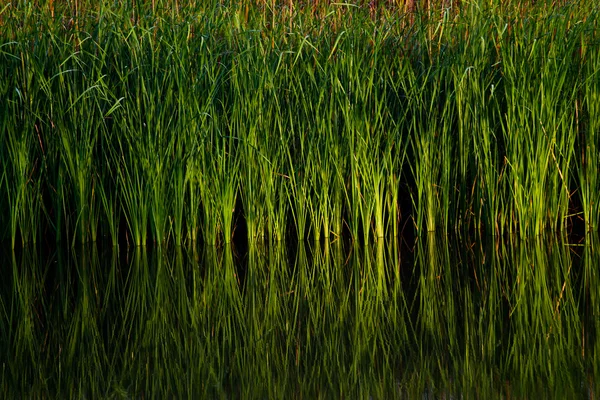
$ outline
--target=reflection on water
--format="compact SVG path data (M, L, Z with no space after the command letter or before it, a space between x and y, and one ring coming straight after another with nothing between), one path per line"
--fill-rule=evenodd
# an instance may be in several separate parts
M3 271L0 287L0 398L51 397L195 397L326 398L335 397L368 398L465 396L481 398L551 396L557 398L594 397L598 380L599 275L598 239L587 238L584 245L569 245L552 237L508 243L448 243L448 238L431 237L407 249L383 242L367 248L321 243L301 244L291 251L281 247L251 247L242 255L231 248L102 250L94 245L48 254L30 249L20 254L4 251L0 261Z

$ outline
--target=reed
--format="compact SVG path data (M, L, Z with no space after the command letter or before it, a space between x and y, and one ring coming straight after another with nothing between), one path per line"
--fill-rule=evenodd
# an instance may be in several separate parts
M412 194L415 221L417 230L437 231L447 232L450 221L450 208L452 160L455 156L454 140L452 127L455 110L450 97L451 88L446 75L450 70L434 63L421 70L415 67L408 72L403 83L403 90L407 94L409 111L408 134L410 138L410 147L409 162L415 188Z
M24 244L38 241L39 235L39 227L42 217L42 171L44 167L43 153L39 135L43 123L44 82L37 82L36 72L40 67L40 60L35 56L30 54L27 49L15 42L2 47L4 60L13 68L8 68L6 73L13 72L17 75L12 77L12 85L7 85L3 104L4 108L2 122L3 142L2 146L4 187L5 198L3 201L7 208L9 234L12 248L14 248L18 239Z
M218 45L212 39L197 41L194 37L185 36L186 43L182 48L180 73L176 75L180 89L179 110L180 125L183 130L177 150L182 153L185 189L185 198L182 210L187 232L186 237L193 242L200 239L199 232L203 230L205 241L216 243L217 237L222 229L223 223L218 216L228 210L223 216L230 215L235 203L235 195L237 191L238 167L229 152L228 139L223 138L226 126L219 104L226 77L226 63L216 62L217 58L223 56ZM230 194L223 207L218 207L212 196L219 196L221 192ZM226 238L231 239L231 219L229 219L227 231ZM220 183L226 186L227 190L219 188ZM193 71L201 71L198 75Z
M291 124L292 128L290 134L291 138L299 138L298 143L286 146L287 163L291 172L288 176L287 189L287 196L290 206L291 223L294 225L297 237L299 241L303 241L306 237L309 224L310 212L310 182L306 167L310 161L307 153L304 134L297 134L293 124ZM289 120L292 121L294 117L290 113Z
M240 161L231 154L234 148L231 144L234 140L230 139L222 143L220 150L217 150L217 158L212 160L213 175L212 176L213 182L203 187L203 199L209 196L208 192L214 190L217 196L216 202L217 210L216 210L220 223L217 224L218 231L222 234L225 242L230 244L233 234L233 217L237 201L237 197L239 192L239 176ZM204 226L208 228L208 224L206 220ZM205 215L208 219L208 213L206 210Z
M454 97L457 120L456 128L458 164L455 188L458 194L457 210L456 214L462 227L472 227L478 232L484 231L498 235L503 234L502 215L503 187L501 183L504 176L504 168L501 157L503 145L498 129L501 113L500 109L502 77L501 72L501 60L497 59L495 32L487 28L483 21L491 11L484 5L472 2L465 11L465 19L457 29L458 37L453 50L456 54L457 60L452 69Z
M48 140L49 151L62 155L58 161L62 164L58 168L65 172L66 183L62 186L64 191L62 195L66 203L65 208L73 210L73 215L66 215L70 228L72 225L74 241L83 242L96 240L100 206L97 194L101 191L97 188L101 183L97 174L98 147L97 143L105 117L104 109L108 110L103 100L106 84L99 68L103 64L94 59L93 52L99 50L92 48L74 52L62 63L62 69L52 78L57 80L56 89L49 100L56 106L51 117L57 131ZM65 50L73 47L66 45Z
M541 28L545 23L514 22L512 31L505 30L503 40L509 40L511 45L500 44L500 52L503 62L505 101L506 112L502 127L506 155L508 187L513 206L510 210L510 230L517 232L522 236L539 235L547 228L561 231L565 229L569 203L575 136L573 130L576 115L574 107L579 84L574 78L572 60L576 41L572 38L576 33L568 28L572 17L568 10L552 11L538 16L552 28L551 34Z
M327 63L325 59L327 52L323 48L321 52L306 37L297 44L298 50L292 53L293 59L287 67L296 74L287 87L303 89L291 91L289 98L291 108L299 111L290 117L290 121L296 128L291 132L290 140L293 144L290 150L296 153L294 158L289 161L291 181L299 189L291 188L297 198L291 203L293 215L299 214L301 219L308 222L308 228L299 228L300 234L304 235L308 229L308 236L317 241L323 238L329 239L331 234L337 235L341 234L342 208L341 194L345 183L345 138L341 135L342 113L338 99L343 98L343 90L337 84L338 63ZM308 74L301 75L297 73L298 65L302 65ZM307 222L299 222L303 225Z
M590 17L588 22L579 30L580 34L574 57L585 61L581 72L580 70L583 99L578 99L575 110L577 119L576 126L578 133L578 157L580 161L577 165L580 196L582 205L583 218L586 224L586 231L596 230L600 221L600 195L598 189L600 185L599 179L600 165L600 84L598 78L600 67L600 52L592 50L585 37L598 31L593 22L598 16L597 9Z
M233 66L231 81L233 94L232 121L229 130L241 134L240 158L242 160L241 183L240 190L245 220L247 227L249 241L263 241L268 238L267 225L268 218L267 201L272 200L267 198L272 188L272 176L275 172L271 162L269 151L274 147L269 147L268 137L264 135L266 126L269 122L265 120L263 113L268 113L270 106L263 87L266 82L266 73L264 69L259 74L252 74L248 67L252 61L251 52L247 50L246 59L241 60Z
M50 233L59 242L86 242L107 234L116 245L121 237L133 244L231 241L238 222L246 226L249 242L288 240L292 231L297 239L331 240L347 232L362 243L399 235L399 221L412 218L418 235L429 231L536 236L547 230L564 232L574 217L583 218L589 230L596 229L599 216L597 193L597 98L598 51L597 9L581 1L552 6L547 2L524 5L475 1L446 6L433 2L404 7L392 2L353 3L257 1L252 7L242 2L179 2L172 8L162 1L82 2L14 2L0 10L1 115L2 136L0 178L7 235L13 243L37 241L41 232ZM413 210L400 210L407 193Z

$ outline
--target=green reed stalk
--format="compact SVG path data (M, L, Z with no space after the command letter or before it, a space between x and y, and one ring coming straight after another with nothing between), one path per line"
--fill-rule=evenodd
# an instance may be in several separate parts
M315 71L312 67L312 63L305 62L308 79L297 69L293 67L293 61L287 61L286 53L282 53L280 62L276 72L287 77L286 84L295 90L290 90L286 97L287 106L284 112L284 126L288 128L286 134L288 141L283 147L288 171L287 194L290 212L298 241L304 241L310 227L311 209L312 204L311 197L311 173L314 154L311 131L311 126L314 121L315 104L314 102L313 91L318 89L315 79ZM291 52L287 56L295 56L295 53Z
M104 110L103 121L99 126L99 137L96 144L95 158L96 172L98 184L95 187L103 213L104 218L100 220L103 226L103 233L109 235L113 246L118 246L119 228L121 213L120 195L121 191L118 186L120 182L118 177L119 161L113 158L115 138L118 134L108 127L113 123L116 113L120 109L123 98L114 98L114 93L109 89L110 81L102 80L103 86L102 90L103 96L103 101L107 104L106 109L109 105L113 105L108 110Z
M317 79L324 81L321 85L315 82L316 87L322 86L314 94L313 107L311 113L314 119L314 128L310 130L311 152L311 162L308 171L310 175L313 196L315 196L312 228L314 240L318 240L322 235L328 240L332 234L337 237L341 234L342 222L343 194L345 190L346 170L348 155L345 150L347 149L347 139L343 133L344 118L343 117L344 89L339 86L340 70L343 60L335 61L333 66L329 66L326 61L322 61L324 68Z
M172 102L175 112L166 134L175 137L167 147L171 160L171 170L172 176L169 180L169 192L174 194L169 217L176 244L182 242L185 229L187 238L193 242L198 241L200 229L204 232L205 239L212 244L217 244L219 235L225 231L226 243L231 239L231 216L236 197L228 194L221 184L233 186L233 195L235 195L237 177L225 177L230 171L225 170L227 163L222 162L229 157L225 138L221 138L225 124L218 103L224 92L223 82L227 73L226 59L221 51L224 46L212 37L194 32L188 22L188 29L164 29L163 42L171 64L176 66L170 77L165 80L165 89L170 86L174 96ZM201 26L213 24L218 24L218 19L205 21ZM228 221L222 222L222 216Z
M186 157L185 172L185 191L187 206L185 214L186 234L186 238L192 243L196 243L199 238L199 232L201 228L201 208L200 204L201 194L201 183L202 181L200 156L195 156L195 151L191 150L189 155Z
M577 123L579 132L579 156L581 160L578 164L579 189L586 229L588 231L597 229L600 222L600 180L600 96L600 52L597 47L588 43L586 36L591 35L598 42L598 34L593 22L597 16L597 12L591 15L589 21L582 30L579 48L579 56L584 64L582 73L583 87L583 93L582 110L577 112L584 115L580 122L579 114Z
M464 217L467 227L472 225L470 221L472 215L476 231L481 232L485 228L488 233L498 234L502 233L503 223L499 220L501 197L500 184L503 174L500 162L500 152L501 144L495 131L499 112L498 96L500 81L500 61L496 59L495 41L492 36L493 31L486 29L482 21L491 10L474 3L469 6L458 33L460 34L456 49L458 60L452 67L454 94L457 116L457 132L459 144L457 154L459 159L460 201L457 205L457 215ZM472 31L473 27L478 27L477 31Z
M227 243L231 238L231 217L235 204L239 179L239 162L235 157L235 139L222 137L226 125L216 105L218 93L224 74L222 65L212 68L214 54L203 55L201 67L207 71L202 75L194 78L192 97L189 101L194 105L193 113L185 124L187 128L185 148L187 197L186 217L187 235L194 243L198 238L198 231L202 230L205 241L214 245L218 242L219 235L226 231L225 239ZM200 49L200 52L212 52L213 48ZM224 217L228 222L224 222Z
M203 229L205 223L205 240L216 244L216 233L214 229L210 230L208 228L216 228L217 224L207 218L211 218L217 214L215 206L211 207L213 203L210 198L205 198L202 194L207 193L210 197L211 191L204 192L205 188L203 161L202 155L206 149L199 142L192 142L189 156L186 158L185 173L185 180L188 208L186 215L187 238L194 244L199 238L199 231ZM202 210L206 210L207 215L203 222L201 220Z
M349 227L353 240L359 241L360 216L367 213L362 210L363 206L363 202L361 198L361 187L359 181L357 161L359 156L364 156L364 154L357 155L357 141L354 133L356 132L351 125L354 121L348 102L346 101L343 108L344 118L344 127L349 130L344 130L344 135L347 141L347 147L350 153L348 157L348 168L350 172L349 176L345 177L346 181L345 187L346 189L345 196L348 209L348 221Z
M275 159L270 164L262 163L264 180L266 190L267 210L268 214L267 229L271 237L278 242L284 240L287 228L286 223L288 204L286 192L286 187L285 176L280 171L283 164L281 157L277 154ZM281 151L280 147L277 152Z
M322 168L321 175L323 196L327 195L327 200L322 202L323 211L325 215L323 229L325 237L329 238L331 234L339 238L342 232L347 204L346 188L350 158L348 138L344 134L344 115L347 111L345 107L347 103L344 99L346 95L340 81L343 60L337 59L330 62L324 61L324 74L323 78L327 83L326 89L320 88L318 106L313 112L317 119L316 124L318 128L317 134L321 144L319 148ZM337 51L334 43L334 48L330 50L330 58ZM339 36L335 43L340 45Z
M172 75L173 71L163 72L163 66L159 64L160 55L171 50L166 42L154 42L152 31L133 27L128 38L130 42L129 52L131 67L123 65L121 70L123 90L127 92L127 87L133 87L132 97L124 99L120 124L126 138L123 142L119 141L121 156L125 164L121 169L122 187L125 192L126 204L125 213L136 244L143 244L146 240L145 225L150 222L154 242L161 244L166 241L169 225L169 216L171 208L171 199L168 180L172 173L173 153L179 132L176 122L175 94L178 90ZM136 69L135 64L144 67ZM128 69L133 72L127 74Z
M177 65L176 71L171 78L173 87L177 90L173 97L177 116L172 133L175 137L172 142L172 148L170 152L171 160L171 175L168 179L168 184L167 192L173 196L168 218L175 246L181 246L184 239L185 203L187 191L185 163L189 152L189 138L190 132L189 128L190 120L193 118L188 110L194 110L187 102L193 99L189 89L190 80L185 72L187 64L184 60L188 58L185 35L181 34L173 34L168 40L176 54L171 59L171 63Z
M267 163L257 146L257 125L259 116L255 113L262 107L262 95L260 89L253 95L249 95L243 92L245 85L239 81L237 70L232 70L232 84L236 100L236 106L233 111L233 125L229 129L236 134L245 135L239 138L242 142L241 150L243 159L242 163L240 193L244 210L244 217L246 222L249 242L260 240L265 237L264 206L264 199L260 197L260 182L261 178L257 173L257 163ZM239 79L244 79L240 70Z
M266 210L266 229L270 238L278 242L284 240L287 229L287 222L288 204L286 183L287 171L283 169L287 167L285 149L288 144L286 128L283 119L278 87L286 84L286 79L282 75L278 75L267 65L265 80L265 98L269 101L263 108L264 125L260 129L261 141L257 171L262 178L262 190L264 195Z
M173 197L169 189L169 184L168 180L172 175L175 145L177 138L181 133L175 123L175 100L172 95L178 90L172 84L172 77L165 73L164 82L154 82L159 85L148 90L148 94L138 116L144 121L143 115L145 114L146 126L150 129L146 130L142 122L138 140L144 141L143 135L151 139L143 144L143 150L146 154L141 163L146 172L146 178L150 185L151 195L151 224L154 236L154 241L162 245L167 239L167 234L169 227L169 217L172 205ZM142 93L146 90L145 83L141 83ZM161 104L157 102L157 98L162 98Z
M387 145L384 141L387 127L385 120L387 114L385 92L377 87L381 75L385 76L385 71L380 70L379 51L376 47L373 51L373 58L367 63L368 59L362 59L364 65L354 62L348 64L347 76L348 84L346 89L349 103L344 109L348 112L345 116L345 122L350 140L351 161L350 180L352 197L353 223L360 223L364 244L368 243L373 223L375 238L382 238L384 234L384 220L385 180L390 171L386 171L382 153ZM350 53L346 56L353 61L354 53ZM353 229L356 234L358 226Z
M323 233L323 229L326 224L325 219L327 218L326 213L326 209L329 199L329 183L326 177L326 166L320 161L328 156L319 154L321 150L312 150L310 157L311 161L307 166L306 172L309 182L308 212L310 223L310 234L314 241L319 241Z
M288 178L289 180L286 186L290 212L296 232L297 238L301 243L304 240L307 233L309 216L310 194L310 185L306 167L308 155L305 155L305 144L304 135L297 135L294 129L295 124L291 122L290 137L295 138L299 138L298 143L294 144L290 143L285 147L289 172ZM290 121L293 121L293 116L290 114Z
M398 139L394 139L390 144L390 148L386 157L383 162L385 170L389 171L384 182L386 195L384 201L385 213L388 217L387 227L383 233L394 238L398 237L399 233L399 224L401 216L399 193L400 191L400 176L405 156L402 146L405 150L406 147L401 144ZM404 154L397 154L401 152Z
M331 114L332 110L328 106L331 100L328 96L330 85L327 74L322 65L322 58L312 42L305 37L296 45L300 47L292 54L293 60L288 68L294 72L294 79L287 86L294 89L289 105L292 110L297 110L294 116L293 123L296 127L290 137L294 144L291 150L297 153L291 169L299 186L299 197L296 204L292 204L293 212L301 214L303 219L308 221L309 236L318 241L323 236L328 238L330 234L329 220L330 194L333 168L329 144L336 133L333 129L333 118ZM306 232L305 228L299 226L302 236Z
M147 243L148 222L149 210L149 188L141 173L133 168L131 164L134 164L139 160L131 155L127 147L119 140L116 156L121 156L113 162L119 166L118 173L117 187L121 187L122 191L119 196L122 201L121 205L123 214L127 223L133 242L136 246L141 246Z
M118 181L114 178L106 178L104 182L98 186L98 193L104 214L103 223L113 246L118 246L120 211L118 193L119 195ZM101 176L112 175L107 172ZM109 164L109 159L105 159L106 163Z
M399 224L401 216L400 204L400 191L401 185L405 183L402 178L403 170L407 155L408 141L404 131L407 124L407 115L408 107L404 106L404 101L400 84L394 75L398 74L402 76L407 65L406 63L394 61L387 70L387 77L389 97L388 102L388 109L390 121L388 129L389 129L385 142L383 159L384 167L388 172L385 184L385 190L387 194L385 197L385 204L386 212L389 218L388 223L387 234L395 238L399 233Z
M229 244L233 237L233 219L240 183L240 159L234 156L237 145L235 138L229 138L223 143L221 153L218 159L218 175L215 175L219 182L218 191L219 199L218 203L220 211L220 216L222 223L222 230L225 243Z
M269 97L269 86L273 84L270 79L269 69L273 67L268 64L269 53L264 44L260 43L253 47L248 43L243 56L232 66L231 77L233 96L232 124L229 128L240 140L240 154L242 166L240 187L242 201L248 232L248 240L252 242L257 241L263 241L272 233L269 229L273 219L272 213L275 205L275 176L279 162L275 160L279 156L277 148L280 139L272 137L270 127L274 104L278 100Z
M9 131L8 120L8 106L3 104L1 109L0 118L0 132L3 132L0 137L0 189L0 210L10 210L8 203L8 183L7 176L10 165L8 158L8 150L6 144L8 141L7 135ZM10 226L10 220L4 211L0 216L0 241L7 239L9 230L6 228ZM0 76L0 94L7 102L10 98L9 93L11 89L10 82L4 74ZM0 48L0 61L5 62L11 58L11 54L5 51L7 46L5 45Z
M169 185L168 192L172 193L173 199L171 207L171 213L168 218L169 220L170 229L173 235L173 239L176 246L181 246L184 239L184 207L186 196L185 167L181 143L177 143L175 147L175 153L172 168L172 174L169 180Z
M506 115L502 124L508 169L508 182L514 208L511 212L513 230L518 231L521 236L538 235L546 228L561 230L565 229L570 195L571 161L574 151L575 134L574 129L575 114L574 105L578 85L573 79L571 59L574 49L573 37L567 28L568 20L565 15L551 13L541 17L546 19L548 25L526 21L516 23L510 41L500 45L503 62L504 81L506 94ZM547 25L553 29L552 34L547 33ZM558 44L555 35L560 38Z
M97 154L96 149L101 127L104 123L103 102L100 98L104 86L103 77L98 75L98 71L86 70L86 61L93 65L99 62L93 59L89 60L82 59L88 54L78 55L74 53L63 63L62 69L53 79L57 80L58 89L54 95L56 107L55 114L56 136L52 137L51 150L61 154L60 161L68 179L65 186L71 189L63 194L72 196L74 212L73 221L74 241L81 242L96 241L100 204L97 196L99 183L95 163ZM89 87L82 86L90 78Z
M441 230L446 232L449 224L452 160L455 155L454 150L452 126L454 109L449 94L451 89L446 75L450 71L443 65L423 67L417 65L407 71L402 83L404 91L408 97L409 117L408 128L411 151L410 157L410 167L417 191L412 194L417 232Z
M39 70L41 61L22 47L16 45L11 53L7 50L4 56L9 58L12 68L8 70L14 74L14 85L4 98L5 104L2 111L5 115L1 121L3 145L3 152L6 157L4 167L5 185L7 197L10 240L13 249L19 236L23 244L38 241L38 226L41 216L41 182L40 173L43 168L43 151L40 147L40 133L47 120L42 121L45 92L44 81L38 83L36 70Z
M10 213L10 235L12 248L14 248L19 233L23 244L37 241L37 226L40 216L40 183L35 179L36 167L36 160L30 160L31 148L36 145L32 143L31 133L33 126L30 131L19 134L9 131L8 146L8 157L11 165L7 168L6 181L6 189L8 194L8 202Z
M226 243L231 242L233 231L233 215L236 204L239 182L239 159L235 157L237 144L235 138L221 136L220 129L209 120L205 123L200 123L205 133L198 132L190 137L195 137L191 143L191 154L187 157L186 172L186 180L188 188L188 215L187 219L188 237L195 241L197 237L197 229L200 228L204 241L213 246L221 242L221 238ZM201 221L199 218L201 212Z

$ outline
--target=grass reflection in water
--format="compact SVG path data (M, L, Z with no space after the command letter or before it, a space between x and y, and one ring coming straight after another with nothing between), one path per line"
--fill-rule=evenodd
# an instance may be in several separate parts
M5 398L32 397L148 397L319 398L382 398L454 395L480 398L548 396L570 398L594 395L598 378L597 341L599 297L597 238L587 238L584 246L573 246L555 238L501 243L471 244L430 235L410 248L380 241L369 247L346 246L340 242L303 244L294 249L252 245L241 255L231 247L133 249L129 251L105 251L95 245L45 255L43 251L3 252L5 278L0 284L0 350L3 355L0 380L0 395Z

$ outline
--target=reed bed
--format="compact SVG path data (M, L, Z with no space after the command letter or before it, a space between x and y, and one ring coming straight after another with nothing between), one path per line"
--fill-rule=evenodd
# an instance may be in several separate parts
M549 3L429 2L255 2L176 2L175 6L158 0L150 2L13 2L0 10L0 135L0 197L2 236L14 246L49 238L68 243L94 241L101 237L136 245L203 241L214 244L230 242L238 232L246 232L246 241L331 240L347 233L362 244L400 235L404 226L412 226L416 232L473 232L483 235L539 236L545 231L564 231L581 219L587 230L596 230L599 222L599 99L600 47L597 20L599 9L588 2Z

